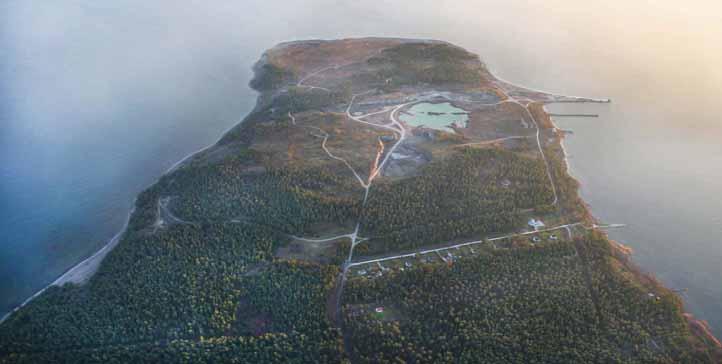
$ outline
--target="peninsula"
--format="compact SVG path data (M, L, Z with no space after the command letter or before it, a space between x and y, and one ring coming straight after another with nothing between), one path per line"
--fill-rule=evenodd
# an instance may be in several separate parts
M568 174L562 142L565 132L557 128L543 106L557 102L610 102L606 100L556 95L520 87L494 77L477 55L443 41L385 38L291 41L267 50L256 65L250 86L259 92L256 106L248 116L213 145L184 159L138 196L126 228L104 248L15 310L0 325L0 363L445 363L722 363L722 348L704 324L684 312L681 298L635 267L624 247L606 238L605 226L594 220L578 193L578 183Z

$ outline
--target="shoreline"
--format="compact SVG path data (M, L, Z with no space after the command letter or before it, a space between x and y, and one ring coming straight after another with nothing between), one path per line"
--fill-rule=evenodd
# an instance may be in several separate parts
M539 101L544 105L556 103L611 103L611 99L607 98L600 98L602 99L576 96L563 95L546 91L517 85L502 78L497 76L497 75L489 69L489 73L495 78L498 83L497 86L503 88L506 86L515 89L520 89L542 94L548 95L554 98L558 98L561 100L547 101ZM545 110L548 115L549 113Z
M616 240L609 238L606 232L604 232L614 252L616 252L622 263L633 275L640 283L647 282L656 289L664 291L677 297L683 305L682 312L693 335L705 342L713 345L722 348L722 342L712 332L708 322L706 320L697 318L690 312L685 309L684 304L686 303L684 297L669 288L655 276L653 272L645 270L634 262L632 248ZM579 178L573 174L573 170L568 158L567 150L564 144L565 135L562 134L559 141L562 152L567 175L575 181L578 186L577 195L588 215L596 222L596 219L589 204L583 198L581 194L581 188L582 184ZM546 109L546 103L542 109L547 115L550 122L555 130L560 130L554 121L553 117Z
M52 286L61 286L67 283L83 284L92 277L97 270L107 254L111 252L117 245L126 231L133 213L135 212L136 197L133 201L132 207L127 215L126 220L121 230L117 233L105 244L98 250L90 256L73 265L52 282L47 285L23 301L23 302L6 313L0 319L0 326L16 312L28 304L43 293ZM214 142L188 154L172 165L164 172L152 183L143 189L144 190L156 184L164 176L175 171L191 158L218 144L226 134L242 123L244 119L232 125L222 133L220 137Z
M68 269L52 282L37 292L26 299L19 305L12 309L0 318L0 325L13 314L19 310L53 286L61 286L67 283L72 283L81 284L85 282L96 272L105 256L120 242L127 229L131 217L135 210L135 200L134 198L133 205L127 216L123 226L120 231L113 236L110 240L94 253Z

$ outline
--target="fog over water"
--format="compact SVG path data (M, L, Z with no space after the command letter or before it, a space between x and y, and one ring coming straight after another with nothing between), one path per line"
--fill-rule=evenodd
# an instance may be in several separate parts
M654 273L673 289L686 289L687 309L710 322L718 335L722 335L722 196L722 122L719 115L722 85L722 5L712 1L608 1L595 3L572 1L385 1L155 1L120 0L115 2L6 0L0 3L0 283L0 311L6 311L102 246L122 225L136 195L178 159L214 141L253 107L256 94L247 87L253 65L263 50L288 39L388 36L444 39L479 54L495 74L511 82L563 94L613 98L611 105L585 105L580 110L602 114L598 119L560 119L561 126L576 131L566 142L573 174L583 182L583 195L601 221L629 223L630 227L610 235L635 249L634 259L646 270ZM571 110L555 105L554 110Z

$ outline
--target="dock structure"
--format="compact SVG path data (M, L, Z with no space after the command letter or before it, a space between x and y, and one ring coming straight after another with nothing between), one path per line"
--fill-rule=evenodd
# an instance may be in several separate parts
M628 226L626 224L614 223L613 223L611 224L593 224L592 227L594 229L604 229L623 228Z
M608 98L602 99L583 98L579 97L566 97L564 98L558 98L554 100L543 101L543 103L549 104L558 103L611 103L611 99Z
M584 113L570 114L569 114L549 113L548 115L552 117L585 117L596 118L600 116L597 114L586 114Z

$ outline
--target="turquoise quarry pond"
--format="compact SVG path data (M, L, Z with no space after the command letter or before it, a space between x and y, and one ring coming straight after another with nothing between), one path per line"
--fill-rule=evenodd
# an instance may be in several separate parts
M423 102L415 104L404 113L399 114L399 119L412 126L422 126L454 133L454 130L448 126L454 124L463 127L467 127L468 117L465 110L455 107L450 102L434 103Z

